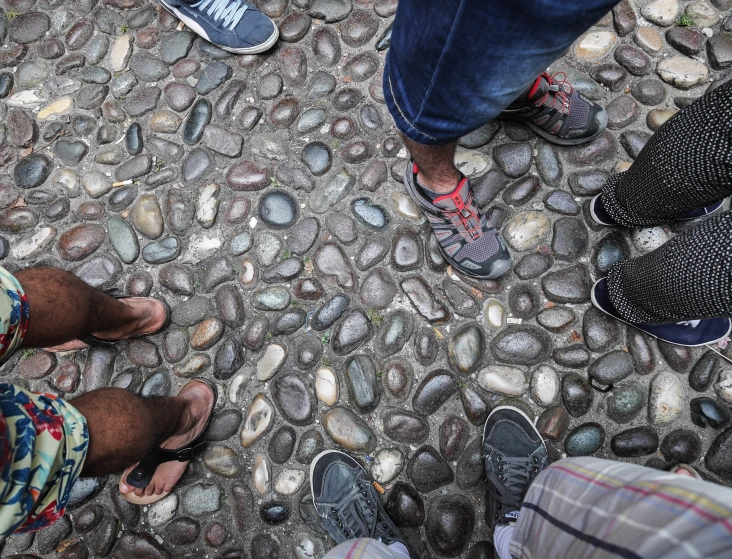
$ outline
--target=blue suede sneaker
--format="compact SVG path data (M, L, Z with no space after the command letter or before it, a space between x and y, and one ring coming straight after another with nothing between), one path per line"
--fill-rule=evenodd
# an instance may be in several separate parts
M594 220L601 225L614 226L618 224L607 212L601 199L601 194L597 194L590 202L590 212ZM691 220L715 213L724 205L724 199L709 206L698 208L680 216L675 220Z
M179 18L188 27L203 38L224 50L238 54L254 54L263 52L274 46L279 36L279 31L273 21L254 6L241 0L159 0L162 6Z
M660 324L632 323L622 319L610 300L606 277L602 278L594 284L591 294L591 300L595 307L618 320L642 331L654 338L676 345L692 347L703 346L717 342L727 337L732 330L732 321L728 318L713 318L697 320L692 320L676 323Z

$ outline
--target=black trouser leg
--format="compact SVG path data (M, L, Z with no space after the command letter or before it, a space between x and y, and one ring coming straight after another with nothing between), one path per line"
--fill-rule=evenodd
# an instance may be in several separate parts
M608 284L611 301L623 318L629 322L642 323L668 323L715 317L732 317L732 210L710 218L672 239L654 251L636 259L620 262L608 271Z
M615 175L609 179L602 193L602 202L609 215L619 224L627 226L653 226L667 223L692 210L706 206L732 195L732 80L704 96L666 122L648 142L628 171Z

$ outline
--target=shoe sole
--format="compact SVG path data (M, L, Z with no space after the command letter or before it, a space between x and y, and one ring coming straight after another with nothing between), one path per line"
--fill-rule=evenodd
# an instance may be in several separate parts
M223 46L211 41L204 29L194 20L186 16L180 12L174 7L169 5L163 0L159 0L161 4L166 9L174 15L193 31L207 41L221 49L236 54L257 54L267 51L275 45L279 37L279 31L276 24L274 32L264 43L254 47L248 47L236 48Z
M602 221L596 214L594 209L595 205L595 201L602 195L598 194L591 199L589 207L590 212L591 216L597 224L604 226L617 226L617 223L607 223Z
M545 131L532 123L520 118L513 118L509 116L496 118L496 120L510 120L524 123L528 126L539 136L551 143L562 146L575 146L590 142L597 138L605 131L607 124L607 113L600 113L605 116L598 131L593 136L586 138L564 139L551 134Z
M313 474L315 466L319 459L326 455L331 454L337 454L342 455L347 457L351 460L355 460L354 458L347 454L341 451L335 450L325 450L320 453L312 460L309 471L310 477L310 481L311 493L313 500L314 507L315 505L316 507L315 494L312 481L313 479Z
M603 278L601 278L594 283L591 292L591 300L593 305L599 310L611 317L644 333L654 339L663 341L664 342L683 347L704 347L718 342L728 337L732 331L732 321L729 321L730 326L726 334L718 339L701 344L682 344L661 338L633 324L605 311L598 303L595 297L595 288Z
M485 276L475 274L463 269L464 268L450 259L440 247L440 249L446 261L461 274L477 279L484 280L494 280L501 277L511 270L513 264L513 260L503 261L501 264L502 267L497 267L499 271L495 273Z

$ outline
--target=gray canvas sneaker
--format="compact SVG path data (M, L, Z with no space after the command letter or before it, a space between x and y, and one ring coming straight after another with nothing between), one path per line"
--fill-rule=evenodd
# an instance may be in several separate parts
M330 450L322 452L312 462L310 472L312 494L315 507L320 517L322 525L337 543L356 538L368 538L375 539L386 545L397 542L403 543L400 533L386 513L367 473L356 460L342 452Z
M487 419L484 430L483 443L484 464L488 485L488 500L486 512L486 521L492 529L497 525L506 525L515 523L519 516L523 500L529 487L536 477L547 466L547 450L540 434L528 417L519 409L509 406L499 406L493 410Z
M404 184L410 197L428 218L444 256L449 264L465 275L481 279L494 279L510 271L512 263L511 257L499 233L475 203L469 181L466 177L462 177L455 191L431 200L424 196L421 188L417 183L418 166L412 162L406 167Z

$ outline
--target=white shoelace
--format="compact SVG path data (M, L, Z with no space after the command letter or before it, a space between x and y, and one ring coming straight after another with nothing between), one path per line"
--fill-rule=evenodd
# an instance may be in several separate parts
M222 20L223 27L233 31L240 21L249 6L240 0L200 0L191 6L192 7L213 16L214 21Z

